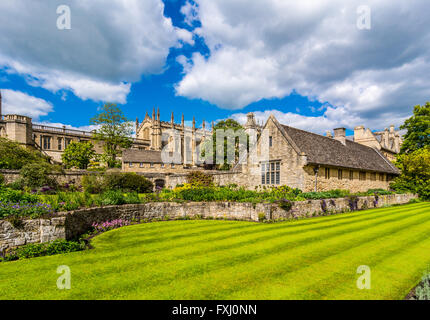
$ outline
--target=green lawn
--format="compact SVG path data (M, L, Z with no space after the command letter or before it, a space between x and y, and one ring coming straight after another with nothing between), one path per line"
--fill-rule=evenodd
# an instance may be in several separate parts
M414 204L290 222L270 224L227 221L179 221L161 222L130 226L105 233L93 240L94 250L6 263L0 263L0 299L402 299L418 282L430 263L430 203ZM71 290L57 290L56 285L57 275L56 270L59 265L68 265L71 270ZM356 272L359 265L368 265L371 269L371 290L357 290L356 281L359 276Z

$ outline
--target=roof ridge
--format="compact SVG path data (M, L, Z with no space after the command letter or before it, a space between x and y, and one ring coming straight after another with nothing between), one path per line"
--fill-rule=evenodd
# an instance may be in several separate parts
M398 168L394 166L395 165L384 156L383 155L380 151L375 148L372 148L375 152L385 160L390 167L396 171L398 171Z
M331 141L336 141L340 143L341 142L337 140L333 138L332 138L319 134L305 130L294 127L287 125L282 124L282 126L290 128L296 130L304 132L310 134L315 135L320 137L325 138Z

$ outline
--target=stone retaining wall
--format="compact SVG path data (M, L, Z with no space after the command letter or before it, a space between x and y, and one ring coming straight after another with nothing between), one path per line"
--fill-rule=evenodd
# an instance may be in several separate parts
M146 219L150 220L155 218L162 219L167 217L171 219L178 218L199 216L203 218L228 219L251 221L259 221L259 217L264 215L265 219L288 219L333 214L350 210L350 202L348 198L341 198L337 199L325 199L325 212L323 209L322 200L314 200L294 202L292 208L287 212L276 204L264 203L212 202L208 203L200 202L177 203L171 202L165 202L92 208L85 209L63 213L58 213L55 217L48 219L22 220L15 228L10 221L0 220L0 253L10 248L30 243L40 243L52 241L56 239L75 239L90 230L93 223L99 223L116 219L134 220L139 221ZM392 195L380 196L377 203L374 196L357 197L357 209L364 209L396 204L405 204L418 196L410 194L398 194Z
M88 173L86 170L67 170L62 174L52 174L51 176L56 179L57 182L61 184L69 183L74 183L78 185L80 185L82 180L82 177ZM20 171L18 170L13 170L1 169L0 172L5 178L5 183L10 183L14 182L19 179L20 175Z

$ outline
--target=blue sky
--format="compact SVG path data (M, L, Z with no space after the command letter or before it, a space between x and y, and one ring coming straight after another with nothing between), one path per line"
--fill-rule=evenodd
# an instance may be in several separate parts
M388 1L370 2L372 25L371 30L356 30L358 0L347 4L335 0L330 5L325 1L300 4L288 1L284 4L271 0L262 5L260 1L189 0L130 0L127 6L116 0L102 7L101 0L95 0L85 7L73 0L44 2L37 0L23 6L24 0L4 0L0 5L0 82L6 111L30 115L38 122L56 125L64 124L84 128L103 102L118 102L129 119L141 119L155 107L160 107L162 120L169 121L172 110L178 122L182 113L189 122L194 115L199 124L231 117L242 122L246 113L254 111L261 122L273 112L283 123L320 133L343 125L350 130L355 126L364 124L374 129L381 129L393 123L398 126L411 113L413 105L425 103L429 95L426 77L430 69L425 12L429 5L424 1L413 0L414 5L393 5ZM56 30L55 25L58 14L54 11L61 2L70 5L73 30ZM26 28L20 28L14 21L27 21Z

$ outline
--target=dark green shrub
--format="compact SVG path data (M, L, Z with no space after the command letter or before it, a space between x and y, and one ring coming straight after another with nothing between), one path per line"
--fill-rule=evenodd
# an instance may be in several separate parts
M18 248L15 253L20 259L29 258L66 253L72 252L79 251L83 250L85 248L83 244L76 242L71 241L67 241L63 239L60 239L47 243L29 244Z
M151 193L153 189L153 183L144 177L135 173L118 173L109 173L104 176L104 185L107 190L120 190L124 192Z
M90 194L95 194L102 193L104 190L104 184L102 176L99 174L91 174L83 176L82 181L82 186L85 192L92 193Z
M3 174L0 174L0 186L5 184L5 178Z
M47 163L33 163L26 165L21 169L20 173L24 186L31 188L36 188L49 187L54 189L58 189L58 184L55 179L50 175L54 173L54 167Z

